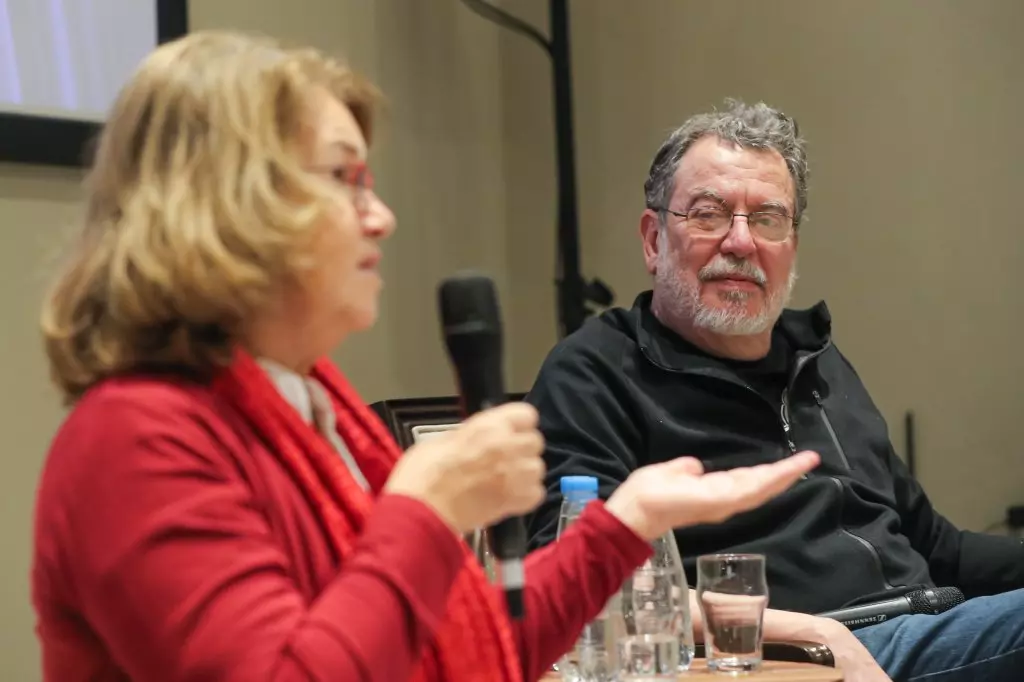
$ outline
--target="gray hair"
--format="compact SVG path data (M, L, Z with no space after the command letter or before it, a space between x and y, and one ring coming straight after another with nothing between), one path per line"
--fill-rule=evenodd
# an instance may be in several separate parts
M794 119L762 102L751 106L734 99L726 99L725 110L695 115L674 131L662 144L653 160L644 186L646 203L648 208L665 208L674 191L675 174L682 156L698 140L707 136L714 136L745 148L777 151L785 162L796 187L794 225L799 225L807 204L807 186L809 173L804 140L800 137L797 124Z

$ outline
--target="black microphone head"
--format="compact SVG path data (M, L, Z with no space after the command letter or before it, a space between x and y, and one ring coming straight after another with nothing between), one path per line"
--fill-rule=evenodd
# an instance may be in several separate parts
M470 414L503 401L504 395L502 372L502 327L496 287L490 278L475 272L465 272L445 279L438 289L438 300L442 327L449 356L456 370L466 412Z
M455 336L493 337L499 344L499 352L502 331L499 306L495 285L489 277L473 272L466 272L457 274L442 281L438 291L440 313L446 339Z
M458 274L443 281L438 290L440 314L446 343L451 360L456 370L464 412L468 415L504 402L505 394L502 370L502 324L495 285L491 279L477 273L468 272ZM510 517L496 524L493 529L493 548L500 565L500 579L503 585L510 615L518 620L523 614L523 591L525 576L522 559L526 556L527 535L522 517Z
M911 592L906 595L910 603L912 614L925 614L936 615L944 612L964 602L965 598L961 590L954 587L935 587Z

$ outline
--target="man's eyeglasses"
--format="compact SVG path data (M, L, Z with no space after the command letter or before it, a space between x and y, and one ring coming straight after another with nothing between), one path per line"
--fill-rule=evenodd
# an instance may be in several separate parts
M792 233L794 225L793 218L781 211L761 211L745 214L732 212L720 207L694 207L683 213L672 210L666 207L652 207L651 210L669 213L686 221L688 229L700 234L718 237L723 236L729 232L736 216L744 216L747 220L749 229L756 236L766 241L777 242L785 241Z

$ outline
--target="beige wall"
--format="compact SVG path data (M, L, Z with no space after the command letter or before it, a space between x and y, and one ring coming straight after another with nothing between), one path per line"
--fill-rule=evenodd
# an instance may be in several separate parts
M1012 31L1024 21L1024 5L1014 0L861 0L756 2L739 0L577 0L572 6L584 268L612 284L622 305L647 284L635 235L647 165L662 136L689 114L720 102L727 95L766 99L797 115L812 145L811 219L803 235L798 305L825 297L834 311L837 341L855 363L902 442L901 415L907 408L918 412L921 477L940 507L957 521L976 529L998 518L1007 504L1024 500L1024 471L1012 424L1024 411L1021 356L1011 347L1023 323L1011 267L1023 262L1024 238L1014 202L1024 143L1011 119L1024 105L1018 70L1024 54ZM502 289L508 335L510 387L524 390L556 336L552 274L555 213L549 63L532 43L497 29L451 0L204 0L192 3L193 26L250 28L342 53L379 82L390 99L390 111L373 158L382 193L398 213L400 229L387 248L384 311L378 328L349 342L337 357L367 398L449 392L452 386L435 319L434 282L456 269L472 265L492 273ZM43 452L62 412L47 386L34 323L40 294L61 231L77 213L77 173L0 165L0 376L0 427L6 439L0 542L0 680L39 679L27 585L32 496ZM545 0L504 0L503 5L544 25Z
M0 432L4 437L2 476L0 487L0 680L36 680L37 659L28 589L32 505L36 481L45 445L56 426L61 414L54 392L49 388L37 336L38 295L54 257L53 240L74 217L77 209L77 173L63 171L0 167L0 377Z

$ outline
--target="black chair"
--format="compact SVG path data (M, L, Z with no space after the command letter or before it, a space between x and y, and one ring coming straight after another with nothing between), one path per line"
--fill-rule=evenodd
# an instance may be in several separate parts
M391 399L375 402L371 406L388 427L402 449L408 449L418 438L435 431L456 426L461 420L461 410L458 396L433 397ZM763 653L766 660L806 663L811 663L831 667L835 666L834 656L829 648L821 643L797 641L787 642L764 642ZM704 657L704 644L697 644L696 651L697 657ZM509 394L509 401L521 400L526 394ZM476 546L479 539L475 536L466 540Z
M462 419L459 397L454 396L388 399L372 403L371 407L386 424L402 449L408 449L416 440L419 435L456 426ZM509 401L521 401L526 394L514 393L507 396Z

